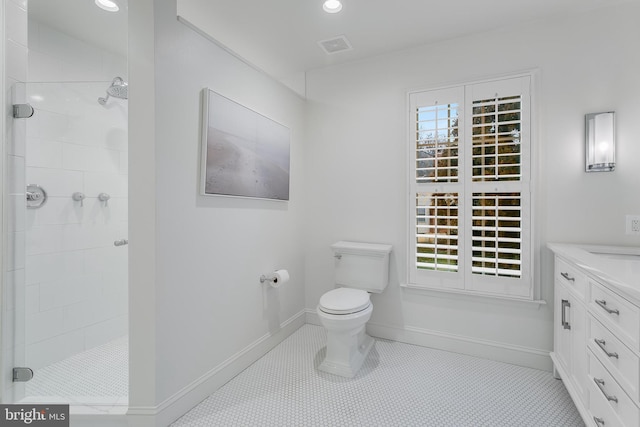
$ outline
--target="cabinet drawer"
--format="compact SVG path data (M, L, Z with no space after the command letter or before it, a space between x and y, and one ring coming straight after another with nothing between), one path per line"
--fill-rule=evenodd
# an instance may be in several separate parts
M575 268L561 258L556 257L555 262L555 280L566 285L570 289L577 293L584 298L586 293L587 283L586 277Z
M592 423L587 424L599 427L616 427L623 426L623 423L613 410L606 399L601 394L601 392L593 381L591 380L588 385L589 400L588 403L588 410Z
M631 399L592 353L588 351L589 367L589 407L593 412L596 408L600 408L608 406L619 419L624 426L637 427L640 422L640 411ZM619 425L614 422L608 425ZM602 403L606 403L603 407Z
M589 315L588 339L587 340L589 348L622 387L636 402L640 402L639 388L640 378L640 358L627 347L618 339L605 327L591 315Z
M590 291L589 308L591 313L606 326L622 341L635 350L640 350L639 342L640 336L640 309L623 298L613 293L612 291L593 281L590 281Z

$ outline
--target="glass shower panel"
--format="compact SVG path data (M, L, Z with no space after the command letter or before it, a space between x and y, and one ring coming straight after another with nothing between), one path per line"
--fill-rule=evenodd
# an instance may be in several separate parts
M27 119L25 160L26 178L25 264L24 285L25 316L24 321L25 365L34 371L34 378L25 384L25 402L68 403L74 405L126 405L128 400L128 252L126 244L128 223L127 198L127 154L128 150L127 123L128 108L126 99L110 98L104 103L98 102L112 82L66 82L62 83L26 83L26 100L35 110L33 117Z

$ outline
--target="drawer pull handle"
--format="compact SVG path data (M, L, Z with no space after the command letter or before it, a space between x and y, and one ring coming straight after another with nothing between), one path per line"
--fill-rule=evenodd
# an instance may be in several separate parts
M619 357L617 353L613 352L608 352L605 346L606 345L606 341L602 339L594 339L595 343L599 346L608 357L618 359Z
M612 395L608 395L604 389L605 381L594 377L594 381L600 390L601 391L608 401L612 401L618 403L618 399L617 397Z
M566 308L571 306L570 302L567 300L561 300L561 325L562 325L564 329L571 329L570 325L566 319Z
M618 309L611 309L607 307L607 302L604 300L595 300L596 304L597 304L610 314L614 314L618 315L620 314Z
M594 420L598 426L605 426L605 422L604 419L594 416L593 417Z
M565 278L566 280L570 281L575 282L575 278L570 276L569 273L563 272L561 272L561 276Z

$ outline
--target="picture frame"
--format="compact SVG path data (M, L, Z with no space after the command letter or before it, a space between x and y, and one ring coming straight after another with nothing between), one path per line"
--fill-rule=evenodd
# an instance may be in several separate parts
M290 186L290 129L283 125L208 88L202 90L202 116L201 195L212 196L244 197L288 201Z

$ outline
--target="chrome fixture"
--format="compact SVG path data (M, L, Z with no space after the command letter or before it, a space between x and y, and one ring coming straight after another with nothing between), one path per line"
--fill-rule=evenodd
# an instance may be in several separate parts
M593 379L596 384L604 396L608 401L612 401L616 403L618 403L618 398L614 395L609 395L605 390L605 381L602 379L596 378L594 377Z
M106 97L102 97L98 98L98 102L102 105L105 105L110 96L121 99L128 100L128 84L120 77L115 77L112 82L110 86L106 90Z
M108 201L111 197L109 194L105 193L100 193L98 196L98 198L100 201L105 203L105 207L106 206L108 205Z
M72 194L72 199L75 201L79 201L81 208L83 205L83 201L86 197L84 193L78 192L76 192Z
M585 131L586 172L601 171L613 171L615 168L615 111L607 112L586 114L585 119Z
M261 284L267 282L272 283L276 278L274 274L273 273L269 275L268 276L263 274L264 275L261 275L259 279Z
M14 104L13 107L13 118L29 118L33 116L34 114L34 109L31 105L27 103L28 104Z
M34 184L27 185L26 194L26 200L27 208L32 209L40 208L46 203L47 199L47 193L43 188L38 185Z
M126 239L122 239L114 241L114 246L119 247L119 246L123 246L128 244L128 240Z
M565 309L571 307L570 301L562 299L564 300L561 300L561 325L562 325L564 329L571 329L571 327L569 323L566 319L566 313Z
M13 382L26 382L32 379L34 374L32 369L27 367L17 367L13 368Z

